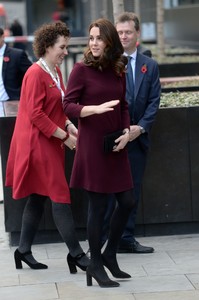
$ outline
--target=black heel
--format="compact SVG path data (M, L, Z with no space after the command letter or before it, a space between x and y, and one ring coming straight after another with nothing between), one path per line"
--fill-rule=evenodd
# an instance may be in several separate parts
M67 256L67 261L69 268L70 273L73 274L77 273L77 269L76 266L80 268L82 271L86 271L88 265L84 266L79 263L78 260L79 260L83 257L87 255L84 252L80 254L75 257L72 257L70 254L70 252ZM88 259L88 263L89 265L89 261Z
M99 276L95 270L94 269L92 270L90 266L88 266L86 271L87 285L88 286L92 286L92 276L95 279L100 287L105 288L119 287L121 285L118 282L110 280L107 275L105 271L104 271L105 273L104 278L99 278Z
M120 270L118 264L116 260L115 260L111 262L111 259L106 258L105 255L102 254L103 265L108 268L111 273L112 273L113 277L118 278L124 279L131 278L131 275L127 273Z
M92 286L92 276L87 272L86 271L87 285L88 286Z
M18 250L17 249L14 253L14 257L16 269L22 269L22 264L21 259L20 259L18 254Z
M30 268L35 269L47 269L48 267L47 265L40 263L36 263L34 264L28 261L26 258L27 255L32 255L32 252L30 251L24 253L20 253L18 249L16 249L14 253L14 257L16 269L22 269L22 261L26 263Z

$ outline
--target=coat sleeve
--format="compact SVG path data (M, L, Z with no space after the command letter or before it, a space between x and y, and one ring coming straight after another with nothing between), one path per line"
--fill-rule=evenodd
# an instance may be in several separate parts
M150 81L150 88L146 89L145 90L146 95L145 96L146 101L145 104L145 110L142 116L139 120L138 125L142 126L147 131L145 132L149 132L155 119L159 107L161 91L161 87L159 77L159 70L158 65L154 60L153 65Z
M46 85L37 72L34 70L29 69L24 78L22 89L23 96L21 97L26 97L27 101L26 102L26 111L31 123L33 123L42 133L48 137L52 137L50 136L56 131L57 127L57 126L49 117L46 110L44 109L47 95L46 92ZM53 88L55 89L52 89L51 93L60 93L57 88ZM57 94L55 94L56 98Z
M81 111L84 106L79 104L79 99L81 98L81 94L84 88L84 68L81 67L81 64L77 63L76 63L69 77L68 81L65 95L64 99L63 104L64 113L70 118L78 118L80 115Z
M123 95L121 101L121 114L122 126L123 130L125 128L129 128L130 126L130 118L129 113L128 104L126 100L126 77L124 73L122 76L123 93Z

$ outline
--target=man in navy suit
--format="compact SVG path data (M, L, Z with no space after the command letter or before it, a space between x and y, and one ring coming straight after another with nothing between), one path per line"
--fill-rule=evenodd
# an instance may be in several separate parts
M26 52L22 50L9 47L5 44L4 39L4 32L2 28L0 28L0 101L13 100L19 100L20 96L21 87L23 78L27 69L33 64L28 58Z
M158 64L152 59L140 53L136 46L138 40L140 36L140 25L138 17L133 13L125 12L118 16L116 23L116 27L122 44L124 48L124 55L131 57L130 64L133 75L133 81L131 78L131 83L129 84L129 75L127 72L127 88L126 99L129 105L129 111L131 120L130 133L130 140L128 144L128 152L134 183L134 193L137 205L136 207L130 216L122 237L118 250L119 253L151 253L155 250L151 247L147 247L140 244L135 240L134 236L135 220L141 192L141 188L146 164L148 151L150 143L149 135L159 107L161 88L159 78L159 71ZM129 85L134 85L133 86L133 92L128 93Z

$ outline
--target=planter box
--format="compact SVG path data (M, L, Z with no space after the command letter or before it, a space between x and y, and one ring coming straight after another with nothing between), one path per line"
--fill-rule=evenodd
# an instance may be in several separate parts
M156 121L152 130L152 146L150 151L143 185L142 202L142 225L140 223L141 231L138 224L137 229L142 235L165 234L176 234L183 233L198 232L199 220L199 205L198 201L199 187L198 183L199 181L199 154L199 117L199 107L189 107L187 108L164 108L159 110Z
M196 107L168 108L159 109L156 121L152 129L151 137L152 141L142 189L142 196L138 212L135 235L147 235L180 234L194 233L198 233L199 219L199 204L198 200L199 190L199 138L199 106ZM17 245L21 226L21 221L23 209L27 199L20 201L12 201L11 188L4 188L5 227L7 232L9 232L11 245ZM86 239L86 230L88 202L83 192L78 190L71 190L72 202L72 208L78 235L80 240ZM36 238L34 243L39 243L56 242L61 240L53 221L50 202L46 203L45 212ZM5 179L5 169L10 142L15 122L15 117L0 117L0 141L2 165L3 177L3 182ZM66 152L67 157L66 174L68 181L70 176L74 153L71 151Z
M169 77L188 76L194 76L199 75L199 63L196 63L193 62L189 63L181 63L163 64L159 64L159 67L160 77Z

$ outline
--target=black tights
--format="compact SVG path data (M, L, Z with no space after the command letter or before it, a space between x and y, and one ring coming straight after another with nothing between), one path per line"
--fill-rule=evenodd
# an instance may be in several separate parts
M89 199L89 207L88 224L87 226L89 245L91 253L91 264L95 266L101 264L102 264L101 251L101 241L103 224L104 220L104 216L106 212L109 196L108 194L98 193L87 191ZM111 256L116 259L116 253L118 244L123 231L128 219L129 215L135 204L132 190L121 192L115 194L117 201L117 206L115 210L111 219L109 236L107 245L104 254L108 256Z
M20 239L19 246L19 252L24 253L30 251L35 236L44 210L44 205L47 198L48 197L36 194L32 194L29 198L24 209L22 220L22 226ZM66 244L72 256L75 256L83 252L83 251L76 236L75 228L72 214L71 209L69 204L56 203L51 200L52 206L52 210L54 221L59 232L63 240Z

